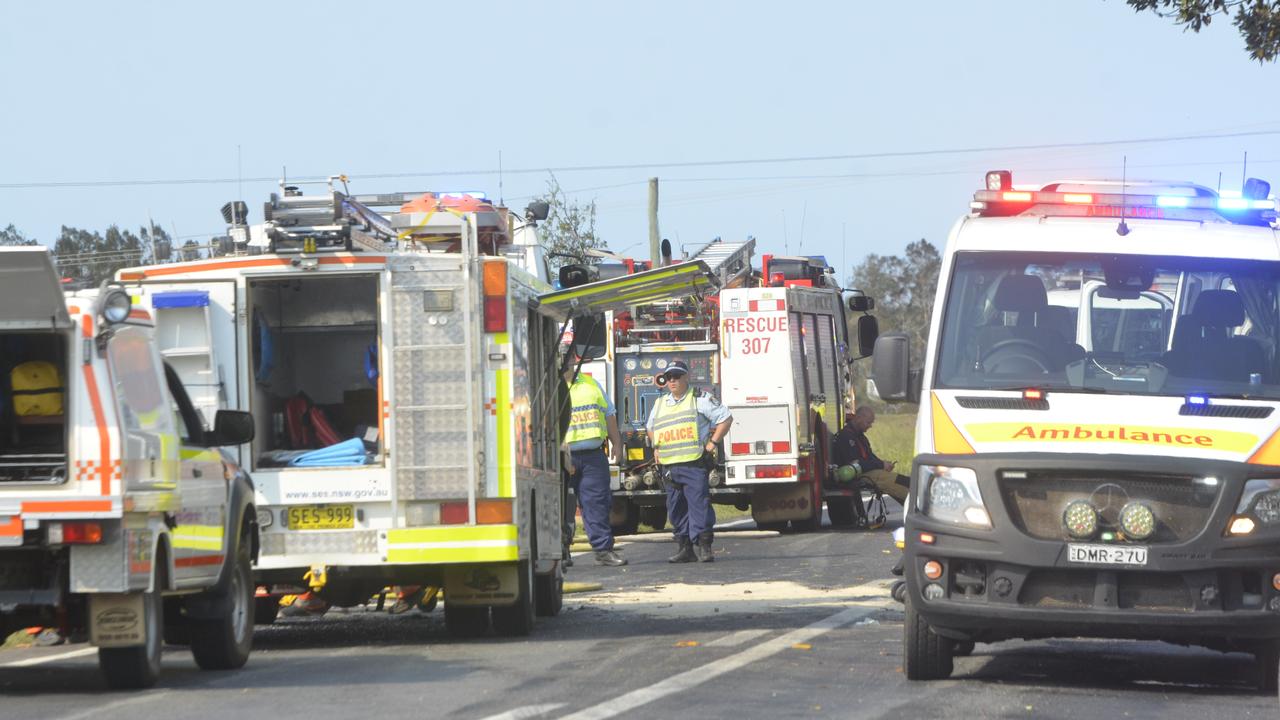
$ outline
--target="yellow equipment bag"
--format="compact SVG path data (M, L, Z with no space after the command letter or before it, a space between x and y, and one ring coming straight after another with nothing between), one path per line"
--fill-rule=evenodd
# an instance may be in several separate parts
M15 366L11 372L11 389L13 396L14 413L18 416L51 416L63 414L63 388L59 371L53 363L45 361L28 361Z

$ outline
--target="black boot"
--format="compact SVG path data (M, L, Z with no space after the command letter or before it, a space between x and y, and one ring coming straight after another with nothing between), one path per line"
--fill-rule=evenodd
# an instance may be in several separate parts
M678 550L676 554L668 558L668 563L685 563L694 562L698 559L693 549L692 541L685 537L678 537L676 540L678 544Z
M698 562L714 562L714 557L712 549L712 537L710 533L705 533L700 535L693 549Z

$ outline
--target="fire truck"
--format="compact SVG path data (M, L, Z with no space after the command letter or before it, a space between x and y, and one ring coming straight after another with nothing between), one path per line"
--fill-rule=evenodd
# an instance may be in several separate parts
M529 305L549 289L533 229L546 210L532 205L522 218L476 193L390 193L354 196L334 177L325 191L311 195L285 183L264 206L265 223L248 225L242 201L223 206L234 254L213 259L123 270L118 277L155 316L163 356L172 364L206 414L224 406L252 413L260 433L236 449L241 463L253 470L261 545L253 577L260 589L258 621L273 621L281 593L309 589L334 606L358 605L387 584L424 585L444 589L446 625L451 633L470 637L493 627L500 635L526 635L539 615L555 615L561 605L561 500L557 418L556 322Z
M656 379L670 361L678 358L689 364L692 386L723 401L738 415L741 407L748 414L748 424L738 434L739 465L725 463L734 456L732 443L725 444L729 452L709 475L713 502L751 509L759 525L768 528L814 529L819 525L825 491L834 525L850 524L855 521L853 490L822 488L828 473L828 434L842 426L845 409L852 406L848 394L850 352L842 290L835 284L830 267L820 258L763 256L764 276L774 288L755 288L761 275L750 265L756 242L752 238L742 242L714 241L693 252L688 261L704 263L720 292L627 307L625 311L605 316L580 316L575 326L574 353L582 359L584 371L596 378L615 400L625 450L623 465L614 468L614 503L611 521L616 534L634 533L641 522L660 531L666 524L665 492L644 431L651 406L663 393ZM792 364L787 333L759 353L770 361L763 364L726 344L726 330L736 338L746 326L755 327L757 307L774 306L752 301L733 311L734 323L726 325L724 299L759 290L780 303L782 316L787 316L787 298L827 328L821 353L812 344L795 347L811 364ZM753 419L761 416L760 404L797 418L798 427L786 429L787 452L771 444L769 463L790 462L791 475L766 477L781 470L767 466L756 476ZM868 356L876 333L871 300L854 291L849 305L860 313L860 357ZM811 422L797 408L810 409L810 394L829 396L832 408L819 407L821 421ZM767 383L766 377L788 390L762 394L750 389ZM596 273L622 275L631 268L618 264L601 265ZM726 381L740 372L742 377L730 386ZM817 364L822 362L823 376L817 376Z
M733 410L735 420L725 440L724 485L748 494L754 520L763 529L813 530L820 526L824 500L833 526L854 525L862 504L855 488L832 486L830 440L854 405L851 389L852 361L869 356L878 332L871 299L854 290L846 300L823 260L812 258L782 258L765 255L762 269L767 286L727 289L719 295L719 352L721 367L721 400ZM845 307L858 314L857 335L851 342Z

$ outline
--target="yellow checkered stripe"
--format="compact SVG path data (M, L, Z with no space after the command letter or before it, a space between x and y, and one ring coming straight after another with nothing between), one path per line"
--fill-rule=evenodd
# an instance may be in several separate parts
M443 564L477 562L507 562L518 560L518 533L516 525L479 525L475 526L444 526L388 530L387 535L387 561L395 563Z

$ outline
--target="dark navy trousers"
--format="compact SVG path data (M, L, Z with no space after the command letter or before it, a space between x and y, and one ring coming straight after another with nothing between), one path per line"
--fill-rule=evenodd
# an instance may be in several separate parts
M706 469L699 464L679 464L666 466L672 480L667 486L667 503L669 518L673 527L673 533L676 538L684 537L696 542L699 537L705 533L709 536L716 522L715 514L710 501L708 475Z
M609 520L612 500L609 463L602 448L571 452L572 461L576 469L570 477L570 484L578 500L584 527L592 548L597 551L604 551L613 549L614 540Z

